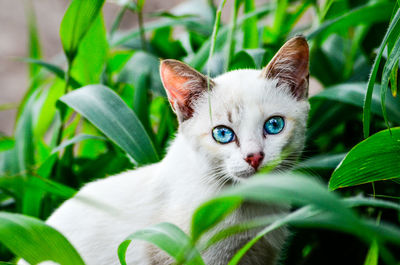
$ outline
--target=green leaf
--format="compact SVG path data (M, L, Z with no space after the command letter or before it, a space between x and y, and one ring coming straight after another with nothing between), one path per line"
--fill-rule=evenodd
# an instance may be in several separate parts
M251 56L255 64L255 68L258 69L262 69L269 61L265 58L269 55L266 52L266 50L259 48L255 49L247 49L245 50L248 55Z
M234 210L241 205L241 199L235 198L222 198L209 201L197 209L193 215L191 233L193 241L196 242L200 237L204 233L213 227Z
M31 189L38 191L44 191L54 195L57 195L63 198L68 199L75 195L77 191L74 189L59 183L50 180L42 177L31 177L31 180L35 180L33 181L29 181L24 183L25 186Z
M0 152L8 150L14 147L15 143L15 140L11 138L7 137L0 137Z
M388 128L389 126L390 128L387 115L386 98L389 81L389 79L391 76L393 69L397 72L398 68L398 64L400 57L400 35L399 35L396 40L396 41L388 58L384 66L382 77L381 86L381 103L382 111L385 122ZM393 85L395 85L396 89L397 87L397 83ZM400 108L396 107L399 111L400 113Z
M105 1L103 0L72 0L65 14L61 23L60 32L61 41L63 46L64 51L67 57L69 62L72 62L78 50L79 45L81 41L99 14L103 5Z
M297 165L296 164L295 169L335 169L340 162L342 161L346 154L344 153L340 153L338 154L327 154L317 155L310 158L301 162Z
M54 81L52 85L41 93L42 104L40 104L40 109L39 107L37 117L36 119L37 121L34 128L34 134L36 139L40 139L44 137L47 132L48 132L49 128L53 122L56 114L56 103L59 98L64 94L65 90L65 83L59 79Z
M171 27L179 25L185 25L189 24L193 22L193 18L191 17L183 17L185 18L175 19L168 19L160 21L156 21L152 23L148 23L143 27L144 32L147 32L167 27ZM114 47L122 45L126 43L130 40L136 38L140 36L140 29L136 29L132 31L113 38L110 42L112 47Z
M379 50L376 57L373 65L371 71L368 82L367 89L364 102L363 123L363 130L365 138L369 136L370 122L371 103L374 85L378 70L381 58L385 47L387 43L388 39L392 38L393 32L397 32L394 29L399 25L400 17L400 9L398 9L393 19L390 24L384 37L380 45Z
M208 230L220 220L220 217L229 214L242 200L247 201L266 204L275 203L279 204L286 203L292 203L296 205L309 205L323 211L330 212L335 209L334 216L330 218L331 222L342 220L340 226L342 230L349 231L353 228L359 226L354 233L362 236L364 227L359 222L357 218L334 194L327 191L325 187L314 180L302 176L284 175L258 175L247 181L224 192L216 198L199 207L200 211L196 214L202 213L198 217L194 216L193 219L198 219L195 224L200 224L202 220L206 223L205 228L195 232L197 239L204 232ZM261 231L258 236L243 248L243 252L238 253L233 264L237 263L242 255L259 239L266 233L287 223L286 218L280 218L270 226ZM208 225L207 216L212 216L211 221ZM229 202L227 206L223 206L221 202ZM302 220L305 218L303 214L300 219ZM292 217L287 217L290 221ZM307 212L306 216L310 215Z
M246 201L260 202L264 203L269 202L292 203L296 205L312 205L322 210L330 211L332 209L336 209L336 213L347 217L346 222L350 222L355 219L354 214L347 209L343 205L335 195L326 191L326 188L321 184L309 177L305 177L300 175L261 175L252 180L223 193L220 197L238 197ZM314 199L318 197L318 201Z
M393 3L388 1L375 1L351 10L352 11L348 12L341 16L325 22L316 29L307 35L307 39L312 39L319 38L323 39L331 34L336 32L341 29L347 29L353 26L364 24L372 24L372 23L388 21L390 18L393 7Z
M101 13L93 22L91 26L85 35L82 39L79 45L79 51L78 51L71 68L71 74L79 83L84 84L89 84L100 83L100 78L102 73L104 69L104 65L106 61L107 57L108 45L106 35L106 31L104 21Z
M229 68L229 70L242 69L255 69L256 67L256 65L252 57L245 51L241 51L236 54L235 55L230 63Z
M310 98L311 102L316 100L323 99L327 99L341 102L353 105L359 107L363 107L363 99L366 92L365 88L367 83L361 82L359 83L347 83L341 84L326 88L326 89ZM371 99L371 112L382 117L383 115L382 113L381 102L379 94L379 85L375 85ZM399 102L397 101L399 100L391 99L387 103L386 107L389 112L391 118L395 121L400 121L400 110L398 106Z
M156 150L151 140L137 117L134 113L123 101L117 94L107 87L100 85L90 85L71 92L59 99L81 114L90 121L108 137L118 145L125 151L139 164L145 164L155 162L159 160Z
M150 138L154 139L153 131L150 125L150 120L149 109L150 101L149 96L150 78L148 75L141 75L135 82L133 101L133 109L136 115L146 130Z
M349 207L370 206L374 207L378 207L386 209L393 209L400 212L400 204L385 200L378 199L374 198L367 198L360 195L352 197L343 199L343 202Z
M165 27L164 28L160 28L154 31L150 44L153 50L154 49L153 53L157 54L160 58L180 58L186 55L183 47L180 41L173 39L173 27ZM168 43L168 45L164 44Z
M109 52L111 53L109 60L108 58L108 63L107 65L108 71L112 73L117 72L119 72L129 60L132 56L134 53L134 51L128 50L115 50L117 51L113 51Z
M105 138L100 136L90 135L84 134L81 134L77 135L72 138L61 143L60 145L53 149L51 153L53 154L60 151L66 147L77 143L85 140L90 139L105 140Z
M65 265L84 265L84 262L72 245L67 240L64 236L41 221L33 218L17 214L13 214L4 212L0 212L0 242L8 248L15 254L21 257L31 264L37 264L44 261L49 260Z
M162 96L166 96L166 93L163 87L160 79L159 68L159 58L158 58L152 54L143 51L139 51L134 53L134 54L126 64L118 76L118 82L128 83L134 86L134 87L138 86L142 79L143 79L143 75L149 75L150 79L151 91L157 94Z
M327 228L341 231L355 235L367 242L371 242L376 239L382 242L386 241L400 244L400 230L383 224L377 225L365 220L358 218L348 207L349 203L341 200L332 193L328 191L325 187L309 177L288 175L261 175L252 178L242 184L232 188L221 194L218 198L236 198L252 202L269 204L272 203L292 203L296 205L304 205L306 206L284 217L280 216L275 220L268 217L260 217L265 219L264 223L271 223L259 232L256 237L246 244L235 256L229 264L236 264L249 248L267 233L286 224L298 226ZM256 224L262 224L263 220L258 221L254 220Z
M382 131L372 136L361 142L351 149L342 162L333 173L329 183L329 188L332 190L339 188L363 184L375 181L391 179L400 177L400 127L392 129L391 133L387 130Z
M239 263L241 259L253 245L268 233L285 225L295 221L300 220L304 222L312 216L316 214L316 210L311 207L305 206L289 214L282 218L280 218L274 222L272 222L258 233L255 237L244 245L234 256L227 265L235 265Z
M35 163L35 148L33 133L33 115L35 103L38 93L36 90L29 98L17 121L16 129L15 134L15 139L17 139L13 148L6 151L0 153L0 175L9 175L26 174L31 168Z
M365 259L364 265L378 265L379 253L379 247L377 241L373 241L367 254L366 261Z
M29 39L29 45L28 43L29 51L29 56L30 58L39 59L41 56L41 50L38 31L37 29L37 25L35 13L33 4L32 0L30 0L25 2L26 6L25 9L27 14L26 15L28 19ZM32 80L39 71L39 67L36 65L30 65L29 69L30 71L30 77Z
M65 80L65 71L63 70L59 67L53 64L48 63L41 60L34 59L30 58L23 58L22 60L28 63L35 64L39 65L43 67L54 74L58 77L63 80ZM71 86L74 88L78 88L82 86L79 82L72 77L71 77L69 81Z
M257 17L253 17L243 22L243 41L244 39L243 48L246 49L253 49L258 48L259 44L259 40L257 24ZM248 14L256 10L255 1L253 0L244 0L244 14Z
M119 259L122 265L126 265L127 264L125 260L126 251L132 240L143 240L155 245L167 253L179 263L185 260L185 264L192 265L200 265L204 263L198 251L192 246L190 238L180 229L175 225L167 223L161 223L154 226L140 230L130 235L125 241L121 243L118 249L118 253Z
M211 37L206 41L205 41L199 50L188 62L190 65L196 69L200 69L201 70L207 61L211 45ZM243 17L239 18L237 22L238 26L242 25L246 21L254 17L267 15L275 7L272 5L267 5L259 8L253 12L249 13ZM220 50L225 46L229 28L229 25L222 28L217 36L215 43L216 51Z

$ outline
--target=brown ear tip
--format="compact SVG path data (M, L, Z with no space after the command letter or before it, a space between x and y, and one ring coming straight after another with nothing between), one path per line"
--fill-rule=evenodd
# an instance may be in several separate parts
M295 46L297 47L301 47L302 46L307 48L308 50L308 43L306 37L303 35L298 35L294 37L289 40L288 43L290 43Z
M173 59L161 59L160 61L160 65L167 64L168 65L177 61Z

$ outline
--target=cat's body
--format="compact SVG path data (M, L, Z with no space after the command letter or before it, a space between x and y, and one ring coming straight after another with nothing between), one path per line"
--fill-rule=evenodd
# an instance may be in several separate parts
M304 145L306 122L309 105L307 101L308 75L308 45L301 36L288 41L264 70L238 70L221 75L211 81L211 91L207 94L207 81L204 76L182 63L172 60L162 61L160 70L162 80L172 106L177 114L180 123L179 130L165 157L161 162L88 184L76 196L64 203L46 222L61 232L71 241L88 265L107 265L118 264L117 247L130 233L161 222L171 222L188 233L192 214L201 203L218 194L225 186L244 181L263 166L282 157L283 150L289 152L288 160L298 156ZM253 247L240 263L247 265L275 265L286 236L286 229L280 229L269 234ZM201 254L207 265L224 265L247 242L256 234L258 230L251 230L220 242ZM173 261L164 252L146 243L136 241L127 249L127 263L142 265L169 264ZM260 216L283 213L289 209L284 206L244 204L241 208L226 219L219 228ZM209 109L209 99L211 103L211 120Z
M132 232L162 222L172 222L188 233L193 211L203 202L217 194L221 186L204 178L207 169L202 167L201 157L196 157L195 153L186 142L178 137L171 146L167 156L162 162L88 184L79 193L76 198L68 201L61 207L48 219L47 223L64 234L77 249L88 265L95 264L102 264L106 265L119 264L117 256L117 249L120 243ZM159 264L169 264L173 261L163 252L157 248L135 240L127 253L127 263L140 265ZM224 265L240 247L254 236L256 231L252 231L234 238L223 241L220 251L210 250L203 257L207 264ZM248 214L244 208L229 218L224 222L232 223L251 219L258 215L282 213L286 208L258 206L252 208ZM285 232L282 230L271 234L266 250L259 253L274 253L273 257L256 262L247 262L241 264L274 264L278 251L285 240ZM171 160L185 161L186 163L172 164Z

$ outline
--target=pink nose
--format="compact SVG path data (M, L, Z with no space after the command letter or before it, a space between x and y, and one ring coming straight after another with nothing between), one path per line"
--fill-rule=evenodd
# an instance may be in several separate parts
M264 153L262 152L261 152L253 154L253 153L248 154L245 160L249 165L251 165L256 171L262 161L264 157Z

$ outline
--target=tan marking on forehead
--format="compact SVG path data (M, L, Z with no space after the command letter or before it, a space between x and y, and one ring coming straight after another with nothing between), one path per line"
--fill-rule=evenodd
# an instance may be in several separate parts
M231 124L232 122L232 113L229 111L228 110L227 117L228 120Z

